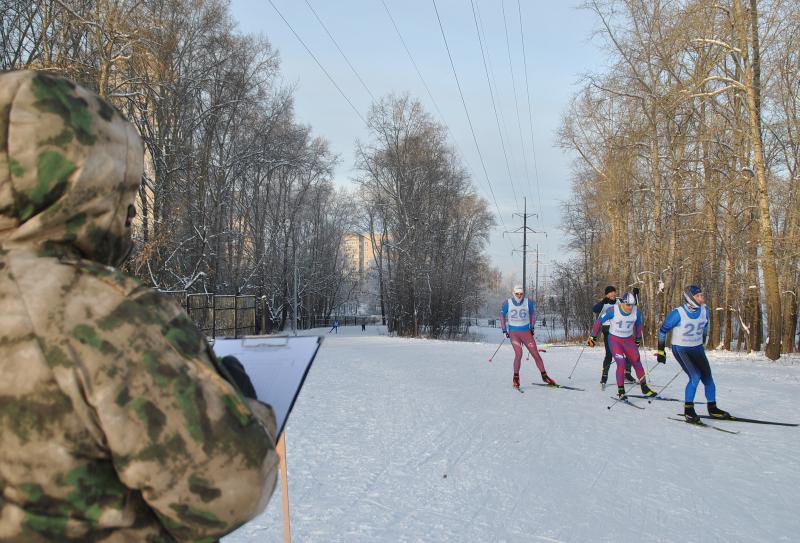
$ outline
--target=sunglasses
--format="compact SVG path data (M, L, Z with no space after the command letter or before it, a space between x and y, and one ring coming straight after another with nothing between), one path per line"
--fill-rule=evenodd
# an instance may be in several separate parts
M522 296L525 294L521 292L516 292L515 291L514 296Z

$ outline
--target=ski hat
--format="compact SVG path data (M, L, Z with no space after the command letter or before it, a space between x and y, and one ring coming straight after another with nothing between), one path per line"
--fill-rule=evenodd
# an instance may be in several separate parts
M702 294L702 288L696 285L689 285L684 289L683 293L683 297L686 305L692 309L696 309L701 306L696 302L694 298L697 294Z
M611 285L607 286L605 288L604 294L606 295L612 292L616 292L617 290L618 289L614 286Z
M522 286L520 285L515 285L513 288L513 293L515 294L519 293L524 294L524 290Z
M619 300L619 304L629 305L633 306L637 304L635 295L629 292L625 292Z

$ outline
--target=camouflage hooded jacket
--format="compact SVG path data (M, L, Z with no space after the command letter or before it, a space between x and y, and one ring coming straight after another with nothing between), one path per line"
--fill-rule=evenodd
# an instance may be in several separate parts
M277 458L274 449L274 418L269 407L243 397L221 377L209 345L178 306L113 268L128 253L132 204L142 173L142 144L135 131L118 112L94 94L64 79L34 72L0 73L0 541L83 541L130 542L213 541L262 511L275 486Z

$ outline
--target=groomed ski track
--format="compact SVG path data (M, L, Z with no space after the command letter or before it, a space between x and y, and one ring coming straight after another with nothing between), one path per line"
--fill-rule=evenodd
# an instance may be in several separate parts
M598 385L603 348L586 349L570 381L567 377L582 347L554 348L542 354L550 376L558 382L587 389L579 393L524 384L540 379L534 363L523 360L521 375L525 395L511 389L513 349L506 343L489 364L487 360L502 339L496 329L484 330L490 341L471 343L390 338L379 328L370 325L364 336L358 327L341 327L339 335L314 330L326 338L289 420L286 432L293 539L299 542L713 542L770 542L798 540L797 503L800 496L800 429L738 423L736 436L672 422L676 403L633 399L644 411L618 405L607 411L609 389L601 391ZM710 354L720 407L740 416L800 423L800 359L787 357L774 364L760 355ZM280 486L264 514L222 541L226 543L283 542ZM662 385L680 369L671 355L666 366L653 371L651 381ZM664 394L681 398L686 379L680 375ZM646 368L655 359L643 348ZM702 384L697 399L704 400Z

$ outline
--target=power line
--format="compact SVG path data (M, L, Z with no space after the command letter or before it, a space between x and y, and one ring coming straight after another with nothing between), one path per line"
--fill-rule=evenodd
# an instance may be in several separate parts
M470 0L474 20L482 57L487 83L490 93L491 100L496 120L497 127L503 153L505 160L506 168L511 186L516 206L519 208L516 192L510 168L506 147L501 128L493 90L489 75L485 52L482 39L475 8L474 0Z
M486 58L489 71L495 90L498 90L498 98L499 96L499 86L497 83L497 79L494 73L489 50L489 41L484 26L479 4L475 3L475 8L484 41L486 44ZM501 125L507 140L509 143L513 140L509 135L509 131L503 113L502 105L498 110ZM507 150L509 154L511 163L518 164L514 155L514 150L512 145L508 145Z
M520 31L524 64L526 88L527 100L531 138L533 161L535 175L539 213L538 219L540 224L542 223L542 209L539 178L535 147L533 124L533 118L530 95L525 45L520 0L517 0L518 11Z
M512 60L507 20L504 5L506 0L501 0L501 8L505 32L507 46L507 50L515 105L518 128L523 155L523 161L528 188L530 190L529 176L528 171L527 158L521 125L516 87Z
M308 0L305 0L305 2L319 23L325 31L343 58L363 87L370 96L373 102L376 101L375 97L361 77L330 32L319 16L316 11Z
M505 229L505 223L494 193L493 189L477 139L464 97L449 47L435 0L432 0L439 26L450 62L461 100L468 122L470 129L490 192L499 216L502 225Z
M275 5L273 0L268 0L270 4L279 16L289 28L294 35L303 46L319 67L325 74L337 90L350 106L362 122L367 126L367 122L348 97L342 90L336 82L320 62L314 54Z
M448 124L444 115L438 105L410 50L407 45L400 30L393 17L385 1L381 0L384 8L407 55L416 72L430 99L439 117L446 127L449 134L453 133ZM467 164L469 169L474 171L469 162L466 155L459 147L457 140L453 139L453 143L461 156Z

